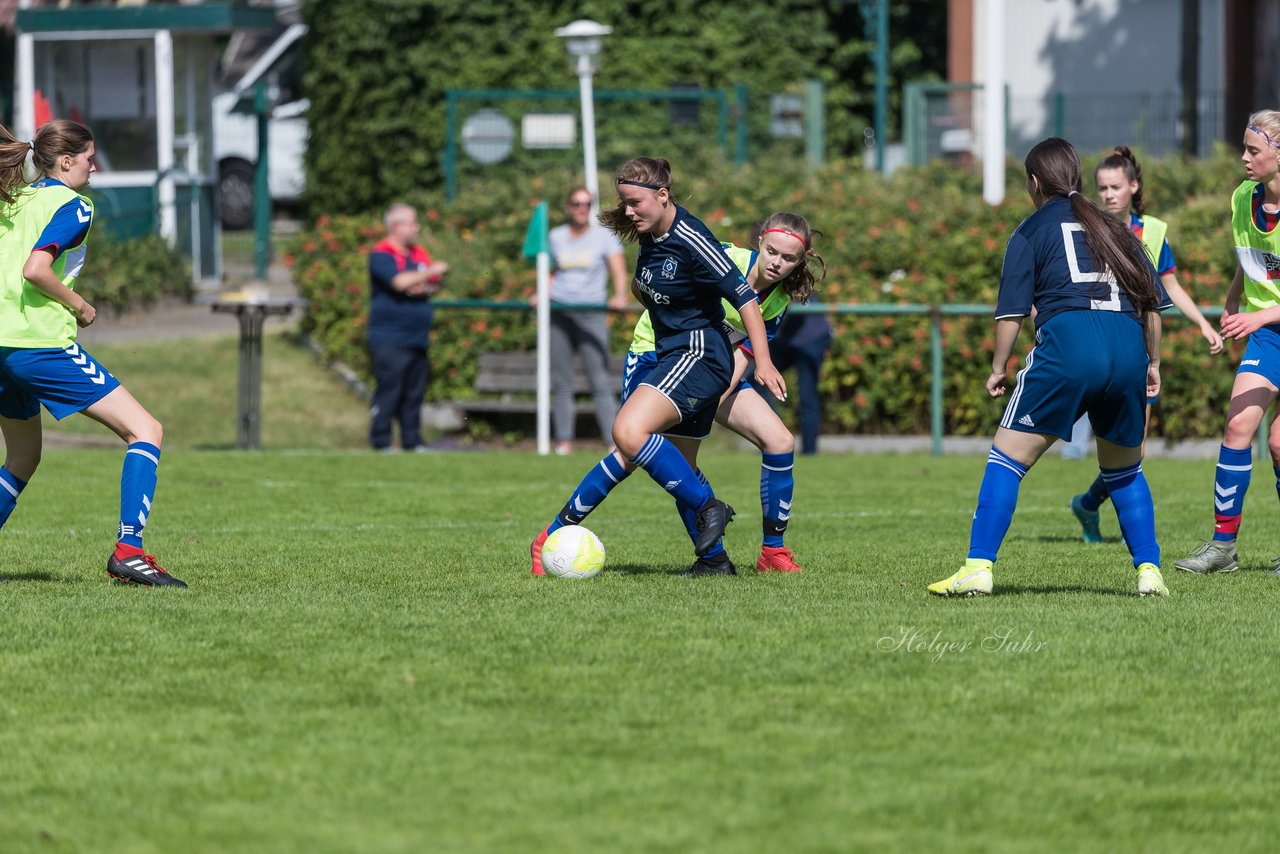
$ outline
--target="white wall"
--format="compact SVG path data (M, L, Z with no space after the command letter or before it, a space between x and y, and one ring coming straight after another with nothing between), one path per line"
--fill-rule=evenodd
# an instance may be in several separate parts
M1176 146L1176 118L1178 110L1181 7L1179 0L1005 0L1004 50L1006 75L1011 99L1012 154L1019 154L1037 140L1057 131L1052 93L1062 93L1063 132L1084 151L1124 143L1159 152L1163 144ZM1222 0L1201 0L1200 92L1222 92L1224 75ZM981 77L986 46L982 44L984 1L974 3L975 77Z

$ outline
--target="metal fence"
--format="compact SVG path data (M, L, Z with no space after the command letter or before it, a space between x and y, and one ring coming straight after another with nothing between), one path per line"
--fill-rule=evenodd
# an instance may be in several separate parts
M442 164L448 201L453 201L468 182L483 179L500 179L506 175L559 168L580 170L583 159L580 126L580 103L578 90L449 90L446 94L446 143ZM740 86L733 90L684 89L652 90L596 90L594 94L598 161L606 172L639 152L652 151L693 162L688 171L713 170L717 163L744 163L747 155L746 88Z
M1058 92L1035 98L1013 98L1006 87L1006 148L1010 156L1020 160L1035 143L1051 135L1069 139L1077 149L1088 152L1107 149L1118 144L1130 145L1156 157L1179 152L1182 138L1181 97L1176 93L1099 93L1069 94ZM919 166L938 158L963 165L979 162L982 149L982 85L975 84L916 83L907 84L904 94L904 140L909 163ZM1202 156L1210 153L1214 143L1221 139L1225 110L1225 93L1205 92L1198 97L1198 130L1195 150Z

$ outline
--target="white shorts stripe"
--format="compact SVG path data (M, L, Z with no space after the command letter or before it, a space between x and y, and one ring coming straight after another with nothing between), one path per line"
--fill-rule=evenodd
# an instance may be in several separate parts
M1034 363L1035 350L1034 346L1027 354L1025 366L1016 376L1015 389L1000 423L1001 427L1011 428L1024 386L1025 376Z
M705 354L705 347L704 330L695 330L689 333L689 351L683 355L675 368L658 384L657 389L665 395L669 395L679 383L683 381Z

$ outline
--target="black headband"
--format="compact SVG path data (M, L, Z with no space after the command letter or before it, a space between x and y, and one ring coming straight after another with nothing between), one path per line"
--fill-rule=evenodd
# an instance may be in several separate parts
M656 191L669 188L664 187L656 184L619 178L616 183L620 186L625 185L632 185L650 189Z

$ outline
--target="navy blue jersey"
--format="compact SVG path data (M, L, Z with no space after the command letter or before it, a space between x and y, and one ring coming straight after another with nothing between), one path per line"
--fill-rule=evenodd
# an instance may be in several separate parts
M710 328L719 329L725 315L720 299L725 299L738 309L755 299L756 295L709 229L678 205L676 215L667 234L660 238L641 234L634 281L642 302L649 311L659 352L664 351L663 340L677 334Z
M1098 310L1123 313L1139 321L1139 314L1125 292L1107 271L1095 271L1082 229L1075 219L1068 198L1055 196L1019 225L1009 239L1005 253L995 315L997 319L1026 317L1036 308L1035 326L1039 328L1052 317L1065 311ZM1148 268L1159 297L1159 309L1172 306L1144 250L1140 256Z

